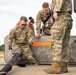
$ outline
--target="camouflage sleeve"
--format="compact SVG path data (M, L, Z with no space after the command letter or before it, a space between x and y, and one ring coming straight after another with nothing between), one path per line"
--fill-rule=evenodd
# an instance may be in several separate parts
M28 42L30 45L34 42L33 38L32 31L30 28L29 31L27 35L28 35L27 38Z
M53 11L61 11L61 10L64 0L55 0L55 3Z
M36 33L40 33L41 21L41 16L39 11L36 17Z
M15 28L18 27L19 27L19 22L18 22L15 27Z
M8 43L7 41L8 45L8 46L12 46L12 44L14 37L14 29L12 29L9 34Z

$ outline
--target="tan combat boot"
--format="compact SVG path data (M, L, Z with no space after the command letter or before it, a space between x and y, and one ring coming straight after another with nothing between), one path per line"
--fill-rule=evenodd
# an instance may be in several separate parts
M61 62L61 70L63 73L67 73L68 71L67 63L65 62Z
M60 74L61 73L61 69L60 62L56 62L52 63L50 67L43 70L46 72L52 74Z

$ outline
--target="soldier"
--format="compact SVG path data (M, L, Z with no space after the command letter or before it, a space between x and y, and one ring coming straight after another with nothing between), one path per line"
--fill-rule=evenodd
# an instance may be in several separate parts
M34 29L34 25L33 24L35 23L33 18L30 16L28 19L27 25L28 25L32 32L32 35L35 35ZM21 17L20 20L24 19L24 17ZM16 27L20 24L18 23L17 23Z
M46 33L50 34L51 23L53 23L51 19L51 14L52 14L51 9L49 8L49 3L48 2L45 2L42 4L42 10L39 11L36 17L36 38L40 38L40 29L43 29L41 28L41 22L43 22L44 25L43 26L45 26L47 28L45 31ZM43 35L47 35L43 32ZM46 21L46 19L48 20ZM45 21L46 21L46 22ZM43 31L43 30L42 30Z
M28 59L28 61L32 64L36 64L36 60L34 59L32 51L30 50L30 46L33 42L33 37L32 39L31 31L27 24L27 18L24 16L23 15L20 19L19 23L18 24L20 25L18 25L10 31L9 36L8 42L8 46L9 50L12 50L13 56L13 58L6 64L4 68L2 68L1 72L0 70L0 75L6 75L8 71L10 71L14 63L18 61L18 57L20 56L24 56L23 57ZM22 66L26 66L25 65L21 63Z
M20 19L18 27L16 27L10 31L8 43L9 48L11 49L12 47L12 43L11 45L13 38L14 40L13 49L12 53L13 52L18 48L20 47L21 48L25 51L23 53L25 58L26 56L27 58L31 63L33 63L35 62L36 63L35 59L31 56L33 55L29 47L34 41L33 42L32 32L30 28L29 28L27 24L28 22L27 23L27 18L24 16L23 15ZM31 59L32 61L30 61ZM35 61L33 61L33 60L34 60Z
M72 20L71 16L72 12L72 4L71 0L52 0L52 5L54 14L53 15L55 19L55 21L52 27L51 28L51 42L52 46L51 44L51 49L53 57L53 62L49 68L44 69L44 71L51 74L52 73L56 74L59 73L67 73L68 71L68 64L70 56L70 50L69 46L70 34L72 26Z
M28 22L28 24L32 31L32 35L35 35L34 26L33 24L35 23L33 18L30 16L28 19L29 24Z

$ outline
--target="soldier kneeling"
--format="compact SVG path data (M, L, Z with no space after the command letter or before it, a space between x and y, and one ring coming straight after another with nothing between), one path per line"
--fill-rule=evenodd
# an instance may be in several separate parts
M0 71L0 75L5 75L11 70L13 65L16 64L21 67L25 67L27 65L23 62L20 62L22 57L23 55L23 57L28 59L28 61L32 64L37 64L35 59L34 59L32 51L30 50L30 46L33 42L33 38L31 34L32 32L32 30L28 27L27 23L28 25L27 20L28 19L24 16L23 15L20 19L20 21L19 21L17 26L16 24L16 27L11 30L9 34L8 45L9 50L11 50L13 54L12 58Z

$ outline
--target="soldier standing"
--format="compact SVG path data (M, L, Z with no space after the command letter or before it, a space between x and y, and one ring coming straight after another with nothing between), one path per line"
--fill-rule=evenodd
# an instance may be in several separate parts
M71 0L52 0L52 6L54 14L53 15L55 19L55 21L52 27L51 28L51 42L52 46L51 44L51 49L53 57L53 62L49 68L44 69L44 71L51 74L52 73L56 74L59 73L67 73L68 71L68 64L70 56L70 50L69 46L70 34L72 26L72 20L71 16L72 12L72 4Z
M46 28L47 28L46 31L49 35L50 34L50 30L52 21L50 21L51 15L51 9L49 7L49 3L48 2L44 2L42 5L42 10L39 11L36 17L36 38L39 38L40 36L40 29L42 29L41 26L41 22L45 23L43 22L48 18L49 16L49 18L45 24ZM43 35L46 35L44 32ZM43 24L43 26L44 26L44 25Z

